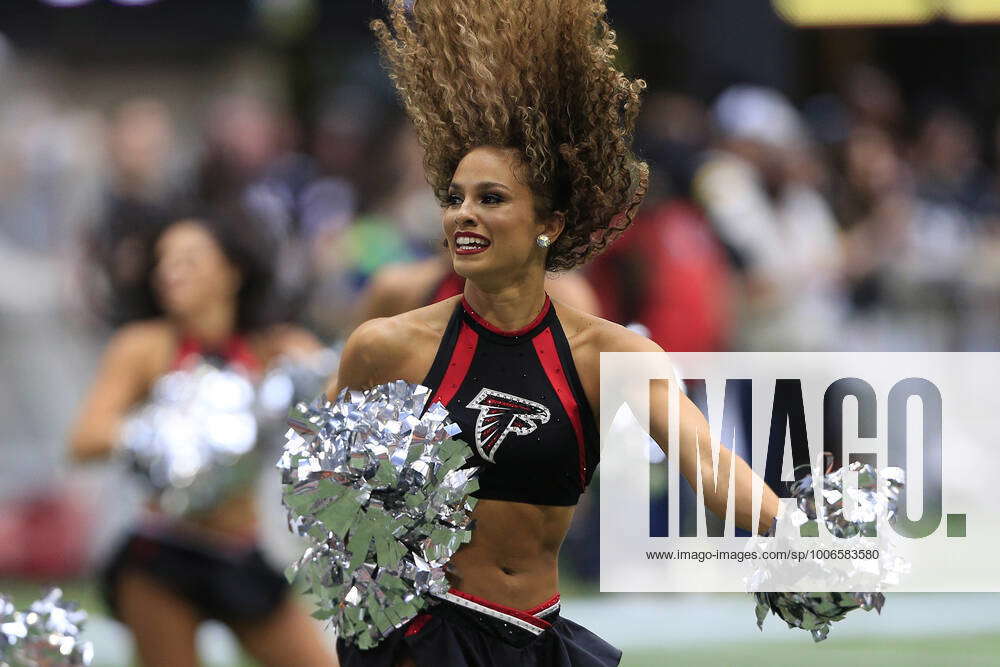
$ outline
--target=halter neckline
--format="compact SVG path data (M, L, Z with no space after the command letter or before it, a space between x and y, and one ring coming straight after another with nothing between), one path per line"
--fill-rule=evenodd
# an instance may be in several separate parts
M509 337L523 336L531 331L539 325L547 315L551 307L551 301L547 293L545 301L538 315L527 325L516 330L509 331L501 329L487 321L472 308L463 294L461 303L464 310L475 322L489 331L498 335Z

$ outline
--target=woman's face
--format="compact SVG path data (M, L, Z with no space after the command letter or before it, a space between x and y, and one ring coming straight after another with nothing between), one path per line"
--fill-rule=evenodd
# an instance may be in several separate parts
M443 214L443 229L455 271L464 277L486 279L490 276L504 276L508 278L523 273L526 269L544 265L546 251L536 245L536 237L545 233L553 242L562 228L555 216L549 221L539 220L535 211L535 196L523 177L517 177L522 167L520 156L515 149L491 147L476 147L462 159L453 176Z
M234 300L240 287L240 275L238 269L232 265L211 233L197 221L190 220L174 223L161 235L155 247L154 287L162 308L170 315L181 316L195 315L219 303Z

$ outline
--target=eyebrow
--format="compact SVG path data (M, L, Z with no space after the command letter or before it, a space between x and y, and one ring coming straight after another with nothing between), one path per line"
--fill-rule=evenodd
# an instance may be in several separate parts
M483 190L488 189L499 188L510 191L509 187L501 183L493 182L482 182L477 184L478 189ZM448 189L464 190L461 184L455 182L451 182Z

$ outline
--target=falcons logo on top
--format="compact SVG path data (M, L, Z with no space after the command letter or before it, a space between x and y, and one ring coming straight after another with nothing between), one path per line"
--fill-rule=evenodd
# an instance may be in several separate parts
M518 435L527 435L535 431L538 425L547 423L550 418L550 410L543 405L520 397L486 388L483 388L466 407L480 411L476 421L475 432L476 446L482 457L488 461L492 462L501 443L511 433Z

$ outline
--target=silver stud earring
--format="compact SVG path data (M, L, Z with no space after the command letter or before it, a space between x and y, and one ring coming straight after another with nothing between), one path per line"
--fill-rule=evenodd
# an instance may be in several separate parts
M551 242L547 235L541 234L536 239L536 244L542 248L546 248L550 246Z

